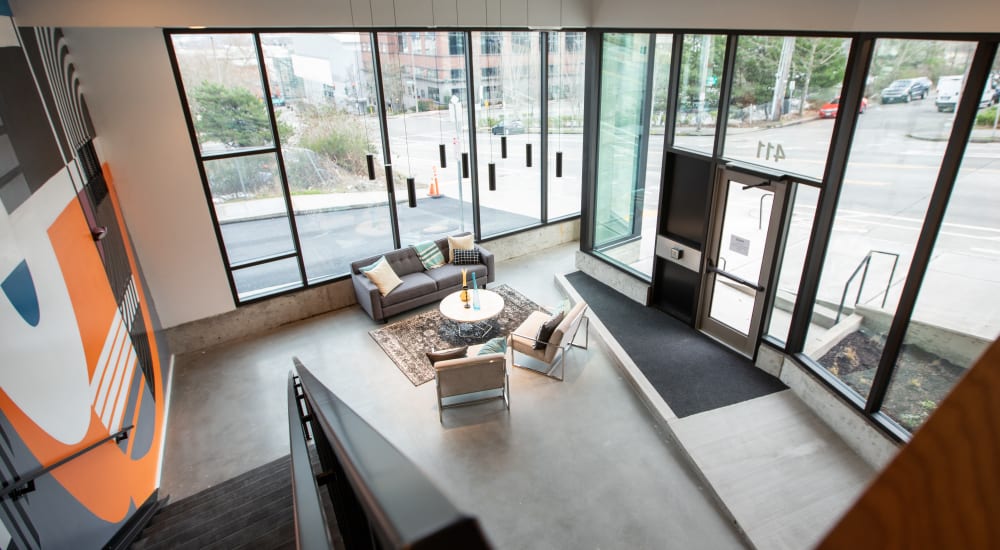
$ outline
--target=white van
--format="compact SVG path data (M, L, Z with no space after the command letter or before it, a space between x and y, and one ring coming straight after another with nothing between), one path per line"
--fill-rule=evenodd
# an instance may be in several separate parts
M964 84L964 75L940 76L938 83L935 104L939 112L954 112L958 103ZM994 90L988 82L981 96L978 107L982 108L990 106L993 102Z
M955 75L953 76L944 76L940 77L937 85L937 94L935 104L939 112L954 112L958 102L962 91L964 75Z

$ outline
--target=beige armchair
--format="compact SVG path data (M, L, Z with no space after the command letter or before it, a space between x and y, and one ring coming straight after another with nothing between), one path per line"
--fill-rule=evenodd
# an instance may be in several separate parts
M529 316L511 335L510 348L512 352L512 362L514 366L537 372L558 380L563 380L565 372L565 356L572 346L586 350L589 343L589 320L585 315L587 304L581 301L573 306L564 317L547 340L542 341L537 338L541 326L550 319L552 315L542 312L532 312ZM542 368L516 363L516 353L520 353L529 357ZM584 342L581 346L575 342L580 327L586 321L584 332ZM559 377L553 374L559 366ZM536 344L541 349L536 349Z
M506 366L506 353L495 353L483 355L476 355L480 346L471 346L466 357L445 360L434 363L439 407L439 421L443 421L443 409L453 407L469 405L501 398L509 411L509 381ZM446 398L478 393L490 390L501 390L500 395L460 401L444 404Z

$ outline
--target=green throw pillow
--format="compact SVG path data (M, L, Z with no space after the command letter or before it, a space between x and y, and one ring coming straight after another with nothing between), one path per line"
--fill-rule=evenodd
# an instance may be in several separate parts
M445 264L445 259L440 249L434 241L426 241L411 245L411 246L417 254L425 269L430 270L441 266Z
M505 353L507 346L507 339L504 337L497 337L488 341L482 346L477 355L484 355L496 353Z

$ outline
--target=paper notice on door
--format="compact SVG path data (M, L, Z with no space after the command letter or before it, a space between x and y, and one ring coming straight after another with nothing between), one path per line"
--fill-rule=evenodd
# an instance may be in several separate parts
M740 237L736 235L731 235L731 238L729 248L732 252L745 256L749 256L750 245L751 241L748 239Z

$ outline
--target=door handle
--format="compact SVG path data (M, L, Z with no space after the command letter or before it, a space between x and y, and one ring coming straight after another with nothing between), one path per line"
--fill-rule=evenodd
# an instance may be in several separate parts
M751 282L736 275L725 271L716 267L709 265L707 268L708 271L722 276L744 286L751 288L759 292L764 292L765 288L764 286Z

